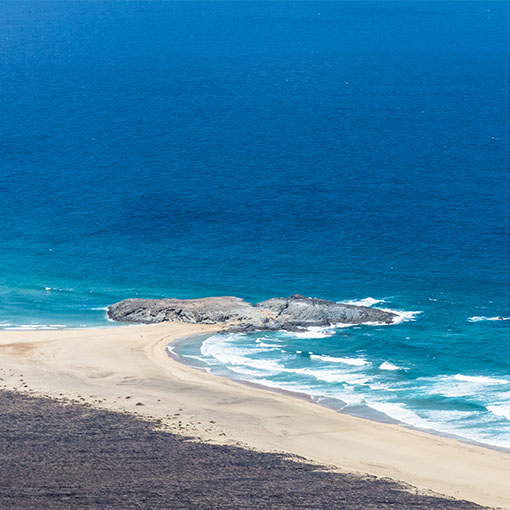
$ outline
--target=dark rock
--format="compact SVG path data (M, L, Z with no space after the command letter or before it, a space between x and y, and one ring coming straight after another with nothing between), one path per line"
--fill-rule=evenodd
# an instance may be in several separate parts
M321 299L311 298L300 295L294 295L287 298L275 298L253 305L237 297L214 297L188 300L170 299L128 299L112 305L108 309L108 317L115 321L145 323L155 323L167 321L177 321L201 324L229 324L231 331L282 330L294 331L298 329L314 326L331 326L337 324L353 324L374 323L392 324L398 316L390 312L373 308L337 303Z
M108 316L113 320L127 322L150 323L156 323L168 321L177 321L191 323L214 324L220 324L235 321L239 321L252 323L262 321L264 317L263 313L241 298L227 296L187 300L171 299L128 299L115 304L108 307Z
M322 299L311 298L300 295L294 295L287 298L275 298L256 304L256 307L269 311L277 316L278 320L287 325L286 329L302 325L327 326L334 324L358 324L372 322L391 324L396 317L394 313L367 307L338 303Z

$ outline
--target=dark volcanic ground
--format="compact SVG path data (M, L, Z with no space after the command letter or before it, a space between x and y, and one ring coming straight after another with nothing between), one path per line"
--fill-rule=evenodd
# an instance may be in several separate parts
M2 391L0 395L0 509L76 509L294 509L303 508L326 509L473 509L482 507L466 502L412 494L391 481L320 471L314 466L302 463L280 455L258 453L235 447L196 443L175 435L155 430L151 424L131 416L112 412L100 411L79 404L69 404Z

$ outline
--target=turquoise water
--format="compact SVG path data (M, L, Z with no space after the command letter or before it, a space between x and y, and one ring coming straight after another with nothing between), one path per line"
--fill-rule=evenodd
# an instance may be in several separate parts
M34 329L107 325L104 307L126 297L237 295L251 301L298 293L335 300L377 299L380 307L419 312L414 319L392 327L363 327L291 337L277 334L212 339L206 360L219 369L312 393L349 404L351 412L373 412L501 445L509 444L510 322L485 319L510 316L509 168L510 4L506 2L418 1L372 2L254 1L212 2L0 0L0 328ZM253 366L258 359L277 364L269 372ZM363 361L341 362L323 356ZM242 349L234 362L231 349ZM196 345L192 355L203 356Z
M396 325L368 325L326 329L312 328L295 333L285 332L264 332L240 334L219 334L206 338L190 339L168 349L184 361L226 377L254 382L266 386L310 395L314 401L357 416L407 425L501 448L510 448L510 377L507 359L498 359L497 353L508 347L508 323L473 317L462 323L444 322L445 327L440 330L434 318L434 308L443 306L444 299L430 298L431 304L421 311L401 312L401 322ZM392 298L379 301L368 298L359 301L364 304L376 302L378 306L391 306ZM486 322L491 322L492 330L487 327Z

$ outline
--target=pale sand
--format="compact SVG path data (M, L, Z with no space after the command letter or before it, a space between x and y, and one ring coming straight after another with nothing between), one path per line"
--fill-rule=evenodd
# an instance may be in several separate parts
M218 327L170 323L157 325L78 330L43 331L0 331L0 387L59 397L82 399L96 406L116 410L124 410L144 416L159 418L175 431L220 443L237 444L265 451L281 451L299 455L344 470L391 478L409 483L419 488L485 505L510 509L510 454L470 445L393 425L379 423L344 415L304 400L262 389L254 388L203 372L170 359L165 351L165 345L176 338L215 331Z

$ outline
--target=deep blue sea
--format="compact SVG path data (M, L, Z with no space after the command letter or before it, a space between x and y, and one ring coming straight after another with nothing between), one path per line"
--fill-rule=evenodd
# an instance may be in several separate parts
M307 393L337 408L378 419L385 418L510 448L510 321L487 319L510 316L510 1L132 1L0 0L0 327L28 329L107 325L104 306L127 297L236 295L252 301L297 293L336 300L364 301L380 307L409 312L401 324L306 331L295 335L272 333L214 337L181 345L177 350L216 372Z

